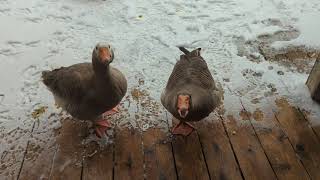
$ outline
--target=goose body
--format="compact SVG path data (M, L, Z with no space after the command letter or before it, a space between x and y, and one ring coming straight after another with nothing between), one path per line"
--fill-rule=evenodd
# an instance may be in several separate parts
M110 63L113 61L114 55L110 45L98 44L93 51L92 56L92 63L81 63L72 65L68 67L63 67L50 71L46 71L42 72L42 76L43 82L53 94L55 98L56 104L60 106L75 118L82 120L87 120L96 121L102 118L103 113L111 110L118 105L127 92L127 82L125 76L117 69L110 66Z
M220 101L220 92L217 88L214 80L208 68L207 64L204 59L200 55L200 48L194 50L190 52L181 46L180 50L185 53L180 56L180 60L176 63L165 88L161 96L161 101L164 107L176 118L182 122L197 121L201 120L207 116L219 105ZM179 106L179 98L184 98L182 97L187 97L188 104L180 111ZM183 101L182 104L183 107Z

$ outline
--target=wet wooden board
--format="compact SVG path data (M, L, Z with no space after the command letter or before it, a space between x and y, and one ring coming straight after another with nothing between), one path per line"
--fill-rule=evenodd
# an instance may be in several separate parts
M56 151L56 131L52 130L50 124L54 121L60 121L56 118L54 119L49 119L45 121L36 122L32 134L28 143L28 146L22 169L20 175L19 179L23 180L36 179L42 178L47 179L49 178L54 156Z
M256 180L265 179L277 179L266 156L263 149L260 144L254 131L249 123L246 123L238 126L236 121L242 120L240 119L236 119L232 116L228 116L224 121L225 126L227 130L229 136L240 165L243 175L245 179L258 179Z
M319 179L320 147L319 139L301 111L291 106L284 100L279 100L276 106L272 106L273 114L266 107L262 110L263 116L255 113L243 103L246 111L227 109L225 116L209 116L206 120L195 123L197 131L188 137L174 136L171 142L167 134L168 128L164 131L156 128L151 128L144 132L139 131L139 129L115 129L115 135L114 144L103 149L96 146L85 147L83 141L88 134L87 123L65 120L58 134L51 134L50 125L42 124L34 129L33 135L29 139L28 147L19 179L134 179L243 179L270 179L310 179ZM232 103L234 107L241 107L240 100L238 105Z
M84 149L82 142L84 138L88 135L88 131L87 124L79 121L71 120L65 120L62 126L60 134L57 138L57 150L55 153L53 160L52 167L50 175L50 179L54 180L57 179L74 179L76 180L81 178L82 168L82 160Z
M142 144L142 140L141 133L136 129L131 129L126 128L122 129L116 129L115 138L115 156L114 179L117 180L140 180L144 178L143 159Z
M311 124L312 128L320 141L320 125L312 125Z
M95 143L90 143L89 146L86 146L86 156L83 163L83 172L82 179L85 180L112 180L113 178L113 148L113 144L109 144L104 147L100 147Z
M248 120L244 120L239 116L242 108L235 110L231 108L226 107L227 111L223 117L224 127L225 127L232 144L235 153L239 163L242 172L245 179L255 179L260 180L265 179L267 180L272 179L276 179L276 176L263 149L255 132L253 128ZM233 97L230 106L242 107L242 105L237 97Z
M301 107L300 103L297 108L304 117L309 123L313 130L317 136L320 141L320 127L319 123L317 123L320 118L319 115L315 115L315 116L308 114L310 113L303 108L305 107ZM288 90L290 89L286 83L287 81L285 79L281 79L281 76L279 80L279 82L281 82L283 86L284 86L288 93L292 93ZM318 102L314 101L313 101L311 105L314 106L318 106ZM318 60L314 63L318 65L319 67L320 60ZM310 76L309 76L307 81L313 81L315 80L311 80L312 78L310 80ZM314 65L313 70L315 67ZM276 107L275 110L277 109ZM308 82L306 83L308 84ZM309 82L310 83L312 82Z
M310 124L311 127L317 136L320 141L320 124L316 122L318 122L320 118L320 117L316 116L317 115L313 116L311 115L306 112L306 111L299 109L299 111Z
M83 159L83 165L82 180L92 180L90 179L99 180L112 180L114 175L114 134L115 130L113 127L112 129L108 129L106 132L106 137L102 137L101 139L97 139L85 145L85 155ZM116 116L114 115L108 118L110 122L116 121L115 120Z
M197 130L206 160L208 167L211 179L222 179L226 180L228 179L233 180L242 179L240 169L236 161L228 136L227 136L220 118L212 113L209 117L201 121L196 123Z
M145 171L146 179L172 180L177 179L175 168L174 159L172 151L171 141L168 139L167 135L168 129L151 128L143 133L143 147L144 153Z
M172 141L175 160L178 177L179 179L188 180L206 180L210 179L208 171L206 165L205 158L203 155L201 145L199 141L199 138L196 132L193 132L193 133L186 137L182 136L174 136Z
M320 150L320 143L312 129L310 127L308 123L304 118L300 112L294 107L290 106L288 102L284 99L280 99L276 101L277 106L276 112L276 116L282 128L285 132L302 162L305 168L306 168L312 179L320 179L320 158L319 154Z
M24 163L24 159L26 154L27 147L29 143L33 128L34 123L31 123L30 128L29 130L21 129L22 128L17 128L9 132L4 131L0 132L0 142L1 146L0 161L0 177L4 179L17 179L20 175L20 170L21 170Z
M279 180L280 179L286 180L288 179L292 180L297 179L310 179L308 174L298 158L297 158L294 150L290 142L285 134L281 128L273 112L271 105L253 110L249 111L250 106L243 103L246 109L244 118L251 121L255 131L272 166Z
M143 132L142 131L144 161L144 165L145 179L166 180L172 180L177 179L177 176L175 168L175 164L170 136L169 137L170 133L168 129L168 121L166 111L163 106L153 99L149 97L141 97L139 100L139 111L144 113L139 113L139 118L144 119L152 120L157 122L157 127L150 128Z

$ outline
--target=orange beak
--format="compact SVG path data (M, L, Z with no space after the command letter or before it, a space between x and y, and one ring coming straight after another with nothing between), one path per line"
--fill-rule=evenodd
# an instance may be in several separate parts
M185 118L188 114L190 106L190 96L188 95L179 95L178 98L177 106L178 112L181 118Z
M112 57L112 56L111 52L109 48L101 47L103 48L99 48L99 57L101 61L106 62L110 61Z

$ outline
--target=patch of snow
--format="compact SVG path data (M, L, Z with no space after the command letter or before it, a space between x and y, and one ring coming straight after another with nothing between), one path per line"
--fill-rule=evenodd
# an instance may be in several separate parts
M301 46L301 45L312 48L316 48L319 49L320 47L320 35L319 31L320 27L320 20L319 22L320 17L320 13L319 11L317 12L306 12L302 14L295 25L299 31L300 33L299 37L290 41L277 41L271 46L277 49L278 49L289 46Z
M254 40L261 35L271 35L276 32L296 27L301 33L297 39L285 43L300 43L304 45L319 46L320 37L316 30L320 30L319 15L320 0L311 0L307 2L299 0L229 0L219 1L211 0L205 1L189 0L166 1L114 0L106 1L42 0L16 1L2 0L0 4L0 77L0 136L19 129L30 130L34 121L29 115L40 106L48 106L47 112L40 117L40 123L44 123L53 112L57 114L52 96L41 82L41 71L47 70L82 62L90 62L92 49L98 41L107 41L115 48L115 59L112 65L122 71L128 79L128 95L135 86L147 91L152 102L161 106L160 97L162 91L177 60L181 53L176 46L183 45L190 49L199 47L203 49L202 55L206 61L216 81L224 88L226 109L238 113L242 108L233 104L238 103L237 95L250 100L254 98L266 98L270 96L270 87L274 87L278 90L272 95L287 96L292 103L303 106L314 115L320 112L320 107L312 101L304 84L308 74L293 73L273 62L265 62L255 63L250 61L245 57L239 57L237 46L234 42L234 37L241 37L245 40ZM144 130L156 126L167 126L164 118L149 116L154 111L162 109L155 105L152 110L138 108L135 101L131 101L131 110L126 115L115 120L116 125L121 126L129 125ZM149 113L136 120L135 114ZM60 123L54 123L48 127L59 128ZM283 76L277 75L278 70L284 72ZM139 86L139 79L143 79L144 84ZM259 52L253 54L259 57ZM172 125L170 117L168 124ZM2 148L0 153L6 151ZM228 82L223 81L228 78Z

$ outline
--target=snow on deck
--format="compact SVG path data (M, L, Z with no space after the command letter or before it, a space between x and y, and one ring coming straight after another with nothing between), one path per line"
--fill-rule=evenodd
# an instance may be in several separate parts
M247 104L253 111L268 102L283 98L287 99L291 105L298 107L307 114L312 126L320 125L320 106L311 100L305 83L319 49L320 41L317 34L320 5L319 0L311 0L307 2L296 0L209 0L205 1L189 0L166 1L96 0L65 1L59 0L31 0L27 1L17 0L0 0L0 80L1 84L0 89L0 156L7 162L2 165L10 172L20 166L28 139L36 127L43 127L47 133L41 133L41 139L49 139L55 135L54 130L61 128L60 111L55 108L53 98L40 81L41 71L86 61L90 62L92 49L98 41L106 41L115 48L115 59L112 65L120 69L127 77L129 84L127 97L123 101L124 112L119 116L115 117L114 124L123 127L134 127L145 131L153 127L166 127L168 122L156 118L163 112L159 98L176 61L181 53L176 46L181 45L191 49L199 47L203 49L202 55L206 60L215 79L224 90L224 110L239 113L243 107L234 105L239 98ZM274 56L287 51L286 47L302 49L308 55L306 59L289 57L289 63L280 61L282 56ZM48 107L43 115L34 119L32 113L44 107ZM150 105L139 108L132 107L128 108L129 104ZM244 125L242 121L237 121L238 126ZM172 124L170 117L168 124ZM269 127L275 126L267 123Z

